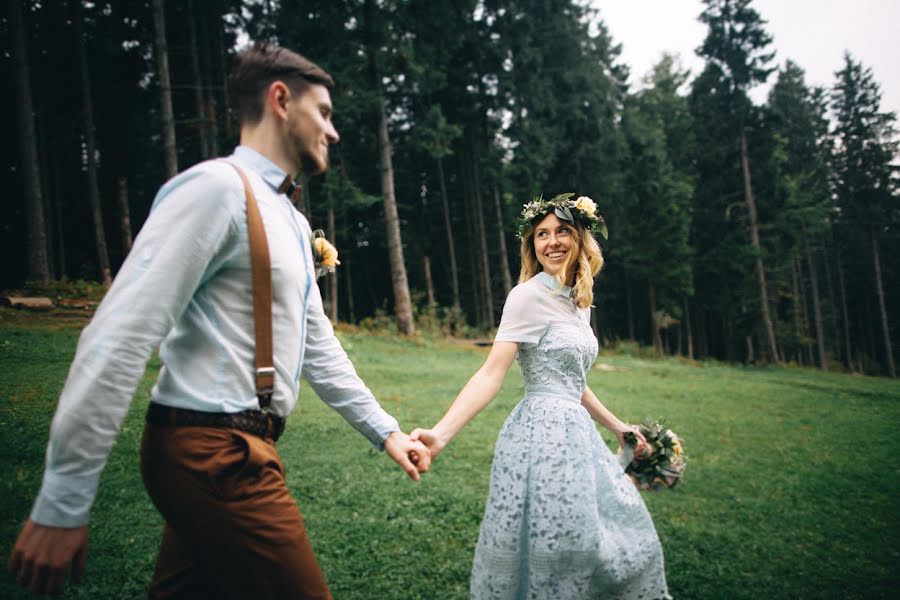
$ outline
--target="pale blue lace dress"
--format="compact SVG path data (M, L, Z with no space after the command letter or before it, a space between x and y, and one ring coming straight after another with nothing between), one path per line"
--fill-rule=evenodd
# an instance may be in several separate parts
M579 404L587 373L597 355L597 343L589 324L589 309L578 309L569 296L569 288L559 289L555 279L542 273L511 290L495 340L520 342L518 357L525 388L525 396L508 417L498 437L491 474L489 495L474 558L470 591L474 599L585 600L668 598L661 545L645 504L617 460L604 443L587 411Z

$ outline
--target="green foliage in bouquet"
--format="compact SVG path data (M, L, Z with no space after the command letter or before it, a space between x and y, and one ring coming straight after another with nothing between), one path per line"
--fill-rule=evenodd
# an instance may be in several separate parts
M672 430L657 422L648 419L637 427L648 443L639 457L635 456L634 451L638 440L634 433L627 431L624 435L627 446L622 451L621 460L626 472L639 490L656 491L673 488L681 479L686 463L681 440Z

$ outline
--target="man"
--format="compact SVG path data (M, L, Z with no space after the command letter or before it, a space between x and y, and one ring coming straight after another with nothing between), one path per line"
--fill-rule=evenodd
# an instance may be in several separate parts
M88 513L110 448L150 356L158 344L164 365L153 391L141 452L142 473L149 495L167 521L149 596L204 598L330 598L295 503L285 485L283 466L273 443L295 403L301 372L319 396L376 446L385 450L415 481L428 467L431 455L423 444L411 441L380 406L356 374L324 314L312 263L309 224L282 192L301 170L314 175L327 169L328 146L340 138L331 121L331 76L304 57L276 46L256 45L240 54L232 78L233 101L241 124L241 144L228 159L203 162L164 184L126 262L81 338L52 424L42 488L10 557L9 568L22 584L37 593L59 592L69 567L77 581L85 570ZM257 395L251 271L244 186L235 165L246 175L260 210L270 253L275 380L269 411Z

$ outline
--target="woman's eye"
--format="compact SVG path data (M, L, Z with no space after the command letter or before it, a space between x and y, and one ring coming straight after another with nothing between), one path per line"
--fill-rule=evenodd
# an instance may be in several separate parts
M564 228L560 229L557 235L563 236L567 236L570 234L570 230L567 228Z

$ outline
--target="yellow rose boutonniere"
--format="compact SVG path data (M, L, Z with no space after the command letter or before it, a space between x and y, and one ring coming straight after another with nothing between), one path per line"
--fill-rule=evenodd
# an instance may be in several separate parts
M338 252L334 245L324 238L324 233L320 230L316 230L313 234L312 247L317 278L322 276L327 273L333 273L335 269L341 263L338 259Z

